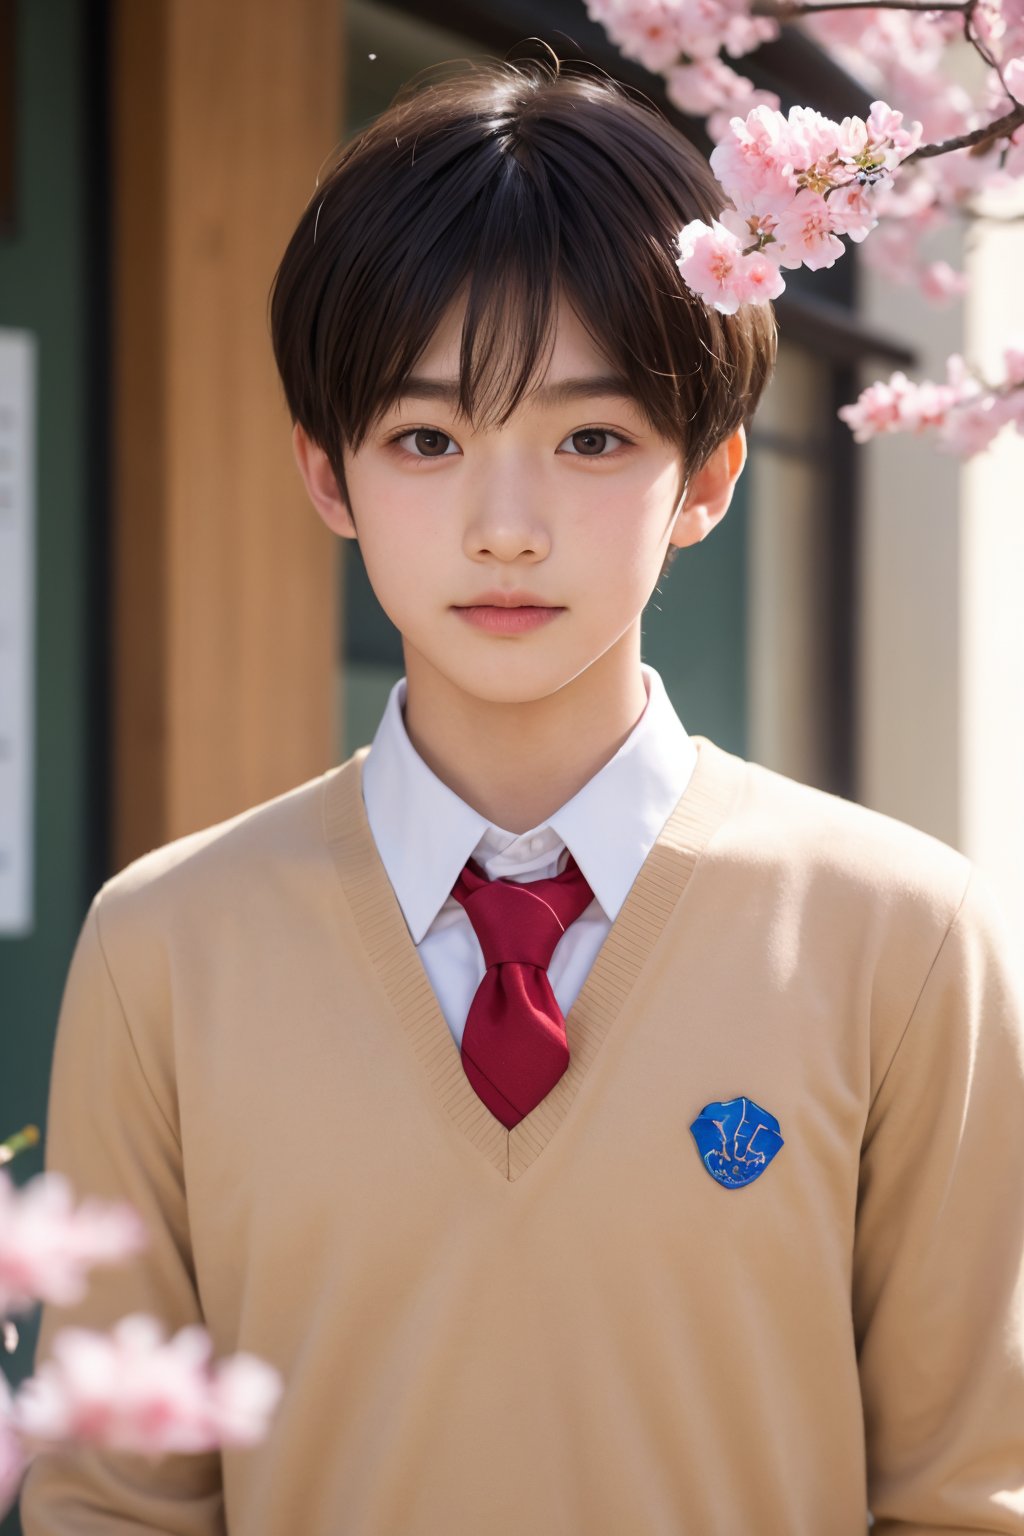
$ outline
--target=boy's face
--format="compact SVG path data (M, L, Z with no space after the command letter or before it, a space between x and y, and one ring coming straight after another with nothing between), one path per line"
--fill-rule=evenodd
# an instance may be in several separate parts
M553 400L542 392L565 381L607 377L610 367L567 302L559 307L556 339L546 373L502 428L475 431L447 399L417 390L415 379L452 384L457 378L464 299L447 314L417 365L405 395L377 422L357 454L345 450L344 465L354 524L324 454L297 424L293 436L296 459L314 504L333 532L358 539L369 580L382 607L402 635L408 676L440 673L447 685L493 703L524 703L550 696L620 644L638 643L641 614L656 585L669 544L688 545L701 540L724 514L746 455L742 427L693 479L680 506L684 467L678 446L654 434L634 402L600 383L593 394ZM512 632L477 626L459 610L485 603L494 590L523 593L558 610L546 623Z

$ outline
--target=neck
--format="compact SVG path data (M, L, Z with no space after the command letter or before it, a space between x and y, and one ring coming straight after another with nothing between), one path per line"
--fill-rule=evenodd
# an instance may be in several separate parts
M636 725L646 705L647 695L640 663L639 622L598 660L556 691L541 698L515 702L493 701L469 694L440 673L407 642L404 647L407 690L404 718L411 744L434 773L466 803L497 826L518 835L544 823L614 756Z

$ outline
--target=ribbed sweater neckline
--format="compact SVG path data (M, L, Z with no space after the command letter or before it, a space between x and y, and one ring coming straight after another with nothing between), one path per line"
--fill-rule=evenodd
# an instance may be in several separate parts
M691 779L648 854L565 1021L571 1063L550 1093L510 1131L490 1112L472 1089L457 1046L426 973L381 860L367 818L361 790L362 767L371 747L365 746L323 777L323 830L361 941L442 1108L468 1143L509 1182L515 1181L540 1155L562 1123L602 1043L621 1011L632 987L680 899L707 844L733 807L746 762L702 736L694 736L698 757Z

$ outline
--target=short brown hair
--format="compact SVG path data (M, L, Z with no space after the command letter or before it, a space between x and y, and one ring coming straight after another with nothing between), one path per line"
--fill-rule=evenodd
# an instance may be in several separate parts
M451 301L468 290L460 364L460 412L470 420L504 424L525 392L550 341L560 290L633 395L653 430L679 444L690 476L753 414L775 363L776 327L771 305L746 305L724 316L687 290L676 265L675 236L693 218L709 222L730 204L703 155L644 98L581 62L470 60L445 78L423 71L399 91L390 107L342 148L303 213L274 278L269 304L273 347L291 415L325 452L344 492L342 445L357 451L373 424L393 403Z

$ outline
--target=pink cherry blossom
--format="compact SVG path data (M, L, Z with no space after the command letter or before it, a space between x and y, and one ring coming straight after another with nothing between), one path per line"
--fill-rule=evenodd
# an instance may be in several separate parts
M915 385L898 399L899 426L918 434L927 428L944 425L951 408L957 403L958 397L956 389L948 385L937 384L930 381L924 381Z
M1020 103L1024 103L1024 57L1018 57L1010 60L1002 67L1002 74L1007 88L1013 98Z
M1024 436L1024 391L1018 390L1001 398L997 405L1005 424L1012 424L1019 435Z
M708 115L706 126L709 136L716 144L727 137L731 120L734 115L743 115L759 105L764 105L775 111L780 106L780 99L772 92L752 89L749 94L727 104Z
M862 258L865 264L885 276L895 280L902 278L908 270L916 265L918 244L920 237L910 220L898 219L883 224L865 245Z
M955 390L958 398L963 399L973 396L979 396L982 392L982 386L969 367L960 353L953 353L946 359L946 383Z
M276 1369L245 1352L220 1363L212 1373L207 1367L213 1344L203 1327L185 1326L167 1343L161 1323L146 1314L132 1314L118 1321L108 1336L81 1328L63 1328L53 1336L52 1355L20 1389L14 1399L15 1422L21 1434L36 1445L69 1440L151 1455L205 1451L223 1443L252 1444L266 1433L267 1420L284 1386Z
M743 84L752 88L752 82L738 75L719 59L716 58L675 65L666 72L666 93L670 101L683 112L692 115L708 115L722 103L723 95L727 90L730 104L739 93L734 83L742 80Z
M778 265L764 254L753 253L743 259L734 286L734 291L740 302L745 303L749 302L766 303L776 298L784 291L785 283Z
M855 442L864 443L879 434L893 430L900 423L900 400L912 387L905 373L896 370L887 382L879 380L865 388L854 403L842 406L836 414L852 428Z
M908 129L901 126L905 114L890 107L882 100L876 100L872 103L867 125L871 143L883 147L887 169L893 170L921 144L923 125L920 121L913 122Z
M918 168L917 174L891 182L884 194L886 216L891 222L884 227L892 228L895 221L913 228L920 234L942 227L947 222L939 201L939 190L936 184L927 174L931 162L926 162ZM871 243L877 243L877 237Z
M946 360L947 381L941 385L928 380L913 384L901 371L893 374L887 384L880 382L868 387L854 404L842 407L837 414L851 426L856 440L862 443L883 432L904 431L932 434L938 449L965 457L984 451L1005 425L1012 422L1019 429L1024 416L1024 392L1016 392L1013 383L1018 366L1024 372L1024 350L1007 348L1007 386L998 392L982 384L970 371L961 355L954 353Z
M967 293L969 285L969 279L966 273L955 271L945 260L937 260L929 263L922 268L919 274L919 290L934 303L943 303Z
M637 61L653 72L665 70L676 60L683 49L684 29L681 7L671 5L662 0L589 0L588 9L591 18L602 23L624 55ZM717 5L710 23L704 30L710 35L717 33L723 21Z
M965 457L977 454L985 450L1004 425L1004 418L998 409L995 397L988 395L958 405L956 409L950 410L942 423L936 442L939 448Z
M772 214L742 213L735 209L727 208L718 215L719 223L732 234L736 236L743 251L747 251L753 245L759 245L769 241L774 242L768 245L767 254L771 257L778 253L774 241L778 218Z
M837 124L812 109L796 106L791 109L781 132L786 148L787 157L797 176L797 185L818 190L847 178L838 165L840 136Z
M758 48L762 43L778 39L781 34L780 24L775 20L767 17L752 17L746 14L744 6L730 1L730 7L735 13L730 16L722 38L722 45L730 57L740 57Z
M664 72L682 60L714 59L723 48L734 58L752 51L763 41L775 40L781 33L777 20L751 17L743 0L586 0L588 15L603 26L623 54L655 72Z
M672 7L657 0L634 0L625 10L620 23L620 33L631 48L631 55L654 73L669 67L678 58L682 40L678 16L672 15Z
M1024 345L1014 345L1005 346L1003 356L1003 365L1006 371L1007 382L1012 386L1024 385Z
M678 235L679 258L676 264L688 287L723 313L733 314L741 303L737 290L740 268L744 259L739 239L715 219L710 228L701 221L690 221Z
M879 198L877 189L870 191L855 183L836 188L828 197L828 211L833 232L847 235L856 242L863 241L867 235L878 224L877 211L883 200Z
M725 210L721 221L715 220L711 228L699 221L692 221L678 235L679 258L676 264L688 287L722 313L734 314L741 303L754 302L765 303L779 296L785 286L771 245L766 253L745 251L746 237L742 233L746 223L734 210Z
M735 116L730 122L730 137L714 147L709 158L711 169L738 207L751 212L772 212L779 202L791 199L798 186L790 161L786 122L781 114L764 106L757 106L743 119Z
M789 268L803 265L815 270L833 265L846 249L833 232L829 208L824 196L805 192L791 202L779 219L776 230L776 239L782 247L781 265Z
M240 1352L215 1366L211 1390L213 1412L220 1444L245 1446L256 1443L265 1436L267 1419L277 1404L283 1385L279 1375L258 1358L246 1352Z
M777 109L780 99L773 93L756 89L752 81L733 70L719 57L675 65L666 72L666 92L670 100L682 111L692 115L726 112L721 136L709 127L712 138L723 137L728 125L728 119L733 115L744 116L756 106L763 104Z
M133 1207L86 1198L74 1211L71 1185L64 1175L54 1170L37 1175L20 1188L0 1169L0 1314L25 1310L39 1299L63 1306L79 1302L86 1290L85 1274L92 1265L118 1262L147 1245L145 1227Z

